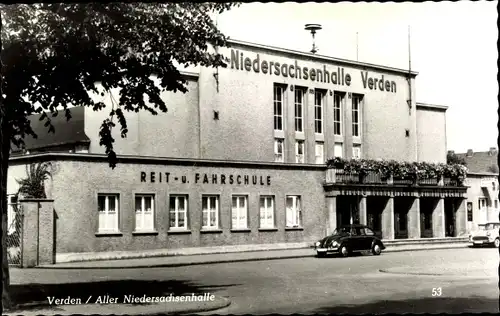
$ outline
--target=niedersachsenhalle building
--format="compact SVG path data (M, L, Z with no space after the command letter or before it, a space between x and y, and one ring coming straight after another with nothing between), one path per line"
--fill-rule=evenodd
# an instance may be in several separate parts
M45 185L48 197L53 199L56 261L64 261L74 255L121 251L141 251L218 246L281 245L314 242L339 225L356 221L367 224L388 239L423 238L465 235L468 228L464 200L466 188L451 183L414 185L390 183L347 183L329 178L325 161L331 157L380 159L408 161L446 162L446 141L445 116L447 107L416 102L415 72L231 40L231 47L218 50L229 58L227 68L202 68L195 72L184 72L188 93L161 93L170 111L156 116L146 112L126 114L129 132L125 140L115 130L115 148L120 162L114 171L109 167L98 137L100 124L109 112L77 107L72 110L73 119L67 124L62 117L53 118L57 135L47 134L36 118L31 121L40 138L26 140L28 152L12 156L9 169L8 193L12 195L18 191L17 179L24 177L27 163L46 161L52 163L52 179Z

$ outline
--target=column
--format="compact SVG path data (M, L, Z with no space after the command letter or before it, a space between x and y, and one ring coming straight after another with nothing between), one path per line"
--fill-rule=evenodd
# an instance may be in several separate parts
M458 201L456 201L456 206L457 206L456 210L455 223L455 237L464 236L467 234L467 218L466 203L466 199L464 198L458 198Z
M286 97L283 102L284 118L284 129L285 127L284 136L285 137L284 142L285 149L284 156L284 163L296 163L295 146L295 114L294 109L295 91L296 87L294 86L293 90L289 88L286 91Z
M334 129L333 120L334 116L333 107L333 91L329 90L325 99L323 113L324 113L323 120L324 131L324 135L329 135L323 139L325 139L324 146L325 160L329 158L334 157L334 146L335 142L333 137L330 135L334 135Z
M359 206L359 216L360 224L365 225L367 225L367 200L366 195L362 195L360 199Z
M40 202L40 206L38 210L38 217L39 225L38 238L39 242L38 251L38 265L49 264L54 264L55 262L54 240L55 240L54 236L55 220L53 204L53 200L44 200L46 201Z
M343 131L345 136L343 145L345 154L344 158L351 159L352 157L353 138L352 133L352 94L349 98L350 93L345 93L342 105L343 109ZM363 117L361 121L363 123Z
M391 240L394 239L395 232L394 231L394 196L389 196L388 199L387 203L382 213L382 238Z
M24 216L23 217L22 252L22 267L27 268L36 266L42 264L51 264L55 263L54 243L54 217L53 200L39 199L25 199L20 201Z
M432 214L432 225L433 237L437 238L441 238L445 237L445 223L444 202L444 198L439 198L439 201L438 201Z
M20 202L23 214L22 238L21 242L22 244L21 248L22 254L22 268L29 268L37 266L38 241L38 202L33 200L20 200Z
M337 225L337 213L336 196L326 196L327 216L326 235L329 235L336 229Z
M417 195L415 198L411 207L409 210L408 219L408 238L412 239L419 238L421 237L420 216L420 199Z

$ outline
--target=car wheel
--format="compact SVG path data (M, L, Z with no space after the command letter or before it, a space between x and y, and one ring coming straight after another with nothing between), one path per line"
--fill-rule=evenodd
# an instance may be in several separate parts
M373 247L372 250L373 255L380 255L381 253L381 249L380 245L376 243Z
M341 253L342 257L347 257L349 254L349 249L344 245L342 247L341 245L340 251L340 255Z
M498 237L496 240L495 238L494 245L496 248L499 248L500 244L500 240Z

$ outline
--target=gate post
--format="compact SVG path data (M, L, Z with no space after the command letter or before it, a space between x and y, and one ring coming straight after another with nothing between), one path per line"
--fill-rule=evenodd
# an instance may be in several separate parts
M22 260L21 267L26 268L33 267L42 264L53 264L55 255L54 250L54 217L53 200L43 199L21 199L20 203L24 214L23 218L22 251Z

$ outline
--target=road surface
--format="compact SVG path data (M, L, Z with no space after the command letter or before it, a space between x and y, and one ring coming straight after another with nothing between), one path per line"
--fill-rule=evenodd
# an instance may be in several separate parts
M384 253L379 256L365 255L342 258L305 258L202 265L170 268L60 270L56 269L12 269L11 278L17 297L44 298L49 293L59 297L109 294L115 296L148 294L152 296L170 293L208 293L228 297L232 302L229 307L213 312L219 314L262 314L277 313L281 314L340 313L426 313L498 312L498 250L493 248L465 249L458 249Z

